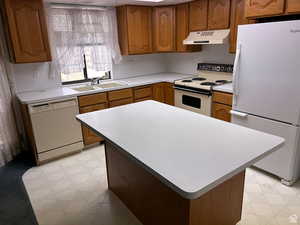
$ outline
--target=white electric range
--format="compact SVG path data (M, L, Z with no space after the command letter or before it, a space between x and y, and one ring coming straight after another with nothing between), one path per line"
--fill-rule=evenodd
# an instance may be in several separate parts
M233 65L223 64L209 64L199 63L198 68L199 74L190 78L186 79L178 80L174 82L175 94L175 106L209 116L211 116L212 99L212 95L213 87L216 86L221 85L232 82L232 77Z

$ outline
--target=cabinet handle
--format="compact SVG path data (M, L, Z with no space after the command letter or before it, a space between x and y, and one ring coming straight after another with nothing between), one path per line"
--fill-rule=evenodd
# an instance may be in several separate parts
M233 76L233 105L235 105L237 104L237 100L239 93L238 84L238 80L239 76L238 71L240 59L241 51L241 44L239 44L237 48L236 55L234 63Z
M230 112L231 115L236 116L243 118L247 118L248 116L249 115L245 113L239 112L232 110Z

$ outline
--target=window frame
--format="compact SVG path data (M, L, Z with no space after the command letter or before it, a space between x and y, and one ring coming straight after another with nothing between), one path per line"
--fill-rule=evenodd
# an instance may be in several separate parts
M62 85L81 84L80 83L90 82L93 80L89 78L88 79L87 65L86 61L86 57L84 53L83 55L84 61L84 66L83 71L84 79L71 81L62 82ZM108 80L112 79L111 75L111 71L107 71L106 73L108 74L109 78L105 79L99 79L102 80Z

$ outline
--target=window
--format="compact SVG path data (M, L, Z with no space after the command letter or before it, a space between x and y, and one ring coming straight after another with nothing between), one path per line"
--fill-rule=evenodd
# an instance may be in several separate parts
M84 68L79 72L74 72L67 74L66 74L62 72L61 75L61 80L63 84L69 84L85 82L89 81L94 78L99 78L102 80L106 80L111 79L111 71L97 71L93 69L92 62L90 54L91 53L87 51L86 50L82 56L82 57L84 61Z
M54 61L55 66L61 77L63 84L85 82L97 77L104 80L111 78L111 73L113 62L117 63L121 60L121 56L119 48L116 29L116 17L114 9L104 9L98 10L79 8L51 8L50 15L50 27L53 31L51 33L52 44L55 46Z

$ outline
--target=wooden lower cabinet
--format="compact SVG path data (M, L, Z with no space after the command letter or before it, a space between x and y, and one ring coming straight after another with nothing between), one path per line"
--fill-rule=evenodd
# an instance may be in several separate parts
M218 103L213 103L212 115L213 117L224 121L231 122L231 116L230 112L232 109L232 107L230 106Z
M174 106L175 103L174 98L174 91L173 84L169 83L165 83L164 91L165 103L170 105Z
M234 225L238 223L241 218L244 188L245 170L227 180L196 199L188 199L184 198L172 189L166 185L159 179L133 160L125 155L119 148L107 141L105 144L105 151L108 179L108 189L113 192L144 225L226 225Z
M80 113L86 113L104 109L111 107L115 107L133 103L138 102L149 100L154 100L171 105L174 105L174 91L172 83L162 82L151 85L140 86L133 88L128 88L112 91L83 96L78 97ZM104 140L88 128L84 126L82 126L83 137L85 145L89 145L100 142Z
M132 98L128 98L116 100L110 102L109 105L111 107L121 106L124 105L129 104L134 102L133 98L131 97Z
M99 142L103 141L103 139L96 134L90 129L82 125L82 129L84 142L85 145L90 145ZM108 108L108 107L107 103L101 103L103 104L99 104L83 107L80 108L80 113L86 113L91 112Z
M220 92L214 92L213 95L212 113L212 117L219 119L224 121L231 122L231 116L230 112L232 109L232 101L233 95L228 93Z
M142 101L146 99L148 99L146 100L152 99L153 95L153 87L151 86L144 86L140 87L134 88L134 100L135 102Z
M165 101L165 94L164 87L165 89L164 83L156 83L158 84L154 84L153 87L153 100L164 103Z
M128 88L126 89L122 89L114 91L112 91L108 92L108 99L109 101L113 101L127 98L132 98L133 96L133 92L132 88Z

